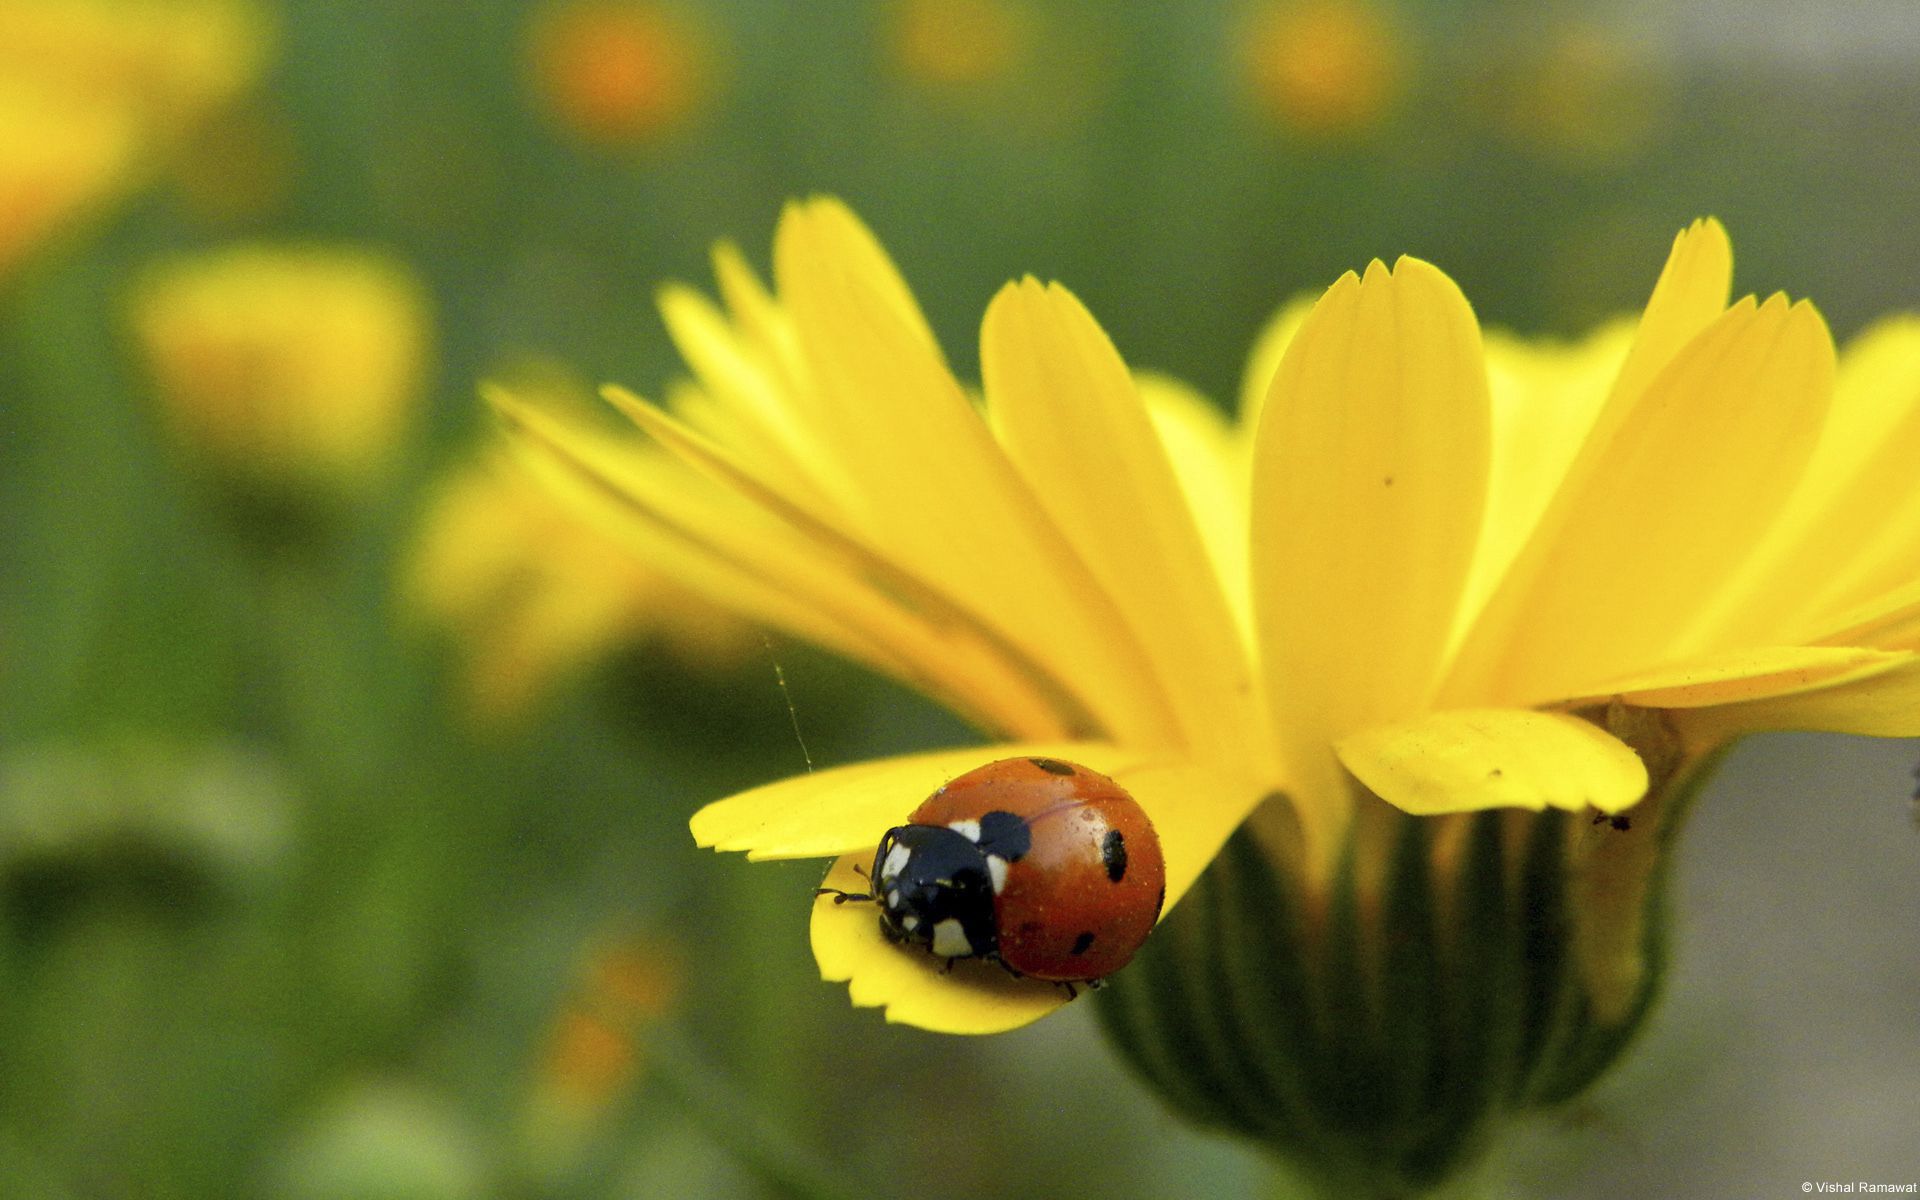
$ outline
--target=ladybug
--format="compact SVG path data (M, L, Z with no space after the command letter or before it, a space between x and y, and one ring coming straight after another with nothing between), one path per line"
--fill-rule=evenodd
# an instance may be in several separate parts
M951 780L880 839L870 875L871 895L821 888L837 902L876 901L882 934L895 943L920 946L947 960L978 958L999 963L1010 973L1063 984L1093 984L1128 963L1154 926L1164 903L1165 871L1160 843L1145 811L1116 781L1086 767L1052 758L1026 757L995 761Z

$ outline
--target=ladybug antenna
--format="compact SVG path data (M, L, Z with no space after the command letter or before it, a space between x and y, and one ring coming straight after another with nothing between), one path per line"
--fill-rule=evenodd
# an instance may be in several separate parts
M814 890L814 896L832 895L836 905L852 902L871 902L874 898L871 894L850 892L835 888L827 887L819 887Z

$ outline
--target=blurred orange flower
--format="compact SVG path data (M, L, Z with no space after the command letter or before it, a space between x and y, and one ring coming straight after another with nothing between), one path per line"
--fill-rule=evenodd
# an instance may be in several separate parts
M565 1143L635 1086L645 1062L640 1040L647 1026L665 1017L678 1002L683 989L681 962L677 947L663 938L638 934L614 940L592 953L581 969L580 976L549 1024L535 1067L529 1113L535 1132L547 1135L543 1140Z
M588 142L606 145L629 145L656 140L685 126L708 99L715 85L710 31L688 10L631 0L584 0L547 6L538 13L530 30L530 68L536 94L557 123Z

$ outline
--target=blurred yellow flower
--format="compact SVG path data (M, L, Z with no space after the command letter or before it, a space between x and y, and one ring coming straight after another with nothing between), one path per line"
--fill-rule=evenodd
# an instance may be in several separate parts
M65 223L77 219L114 192L129 173L138 139L138 122L121 106L85 103L73 98L50 95L46 90L22 85L20 80L0 75L0 278L10 275L22 258Z
M890 46L895 67L905 77L934 87L960 87L985 84L1002 78L1019 68L1033 49L1032 14L1006 0L901 0L891 7Z
M1258 110L1288 129L1311 137L1330 138L1363 134L1382 122L1405 84L1406 56L1402 32L1386 10L1369 0L1274 0L1257 8L1246 25L1241 46L1249 89Z
M256 7L240 0L10 0L0 7L0 277L8 273L29 250L66 225L142 180L154 161L170 153L181 134L253 83L263 66L267 41L265 24Z
M771 293L727 246L715 255L725 310L681 286L662 294L667 325L699 379L662 408L612 388L606 396L650 436L707 476L699 489L605 433L495 390L522 439L622 517L660 563L744 612L902 677L1011 743L911 756L792 778L706 807L692 822L699 843L760 858L837 857L829 882L852 890L880 835L946 779L990 759L1035 752L1081 761L1122 781L1148 810L1165 843L1170 911L1251 812L1257 840L1319 895L1353 862L1363 888L1384 885L1379 798L1415 816L1503 808L1620 813L1745 730L1780 727L1920 734L1920 496L1893 483L1920 446L1920 389L1908 385L1920 345L1907 324L1850 358L1836 403L1833 343L1813 308L1778 297L1729 303L1732 254L1716 222L1683 232L1641 318L1567 349L1483 338L1468 303L1445 274L1411 257L1341 278L1315 304L1289 309L1255 348L1237 421L1174 383L1134 377L1088 312L1058 284L1010 283L988 308L982 334L984 415L951 371L906 286L867 229L835 201L792 205L778 228ZM813 938L822 971L895 1019L953 1032L1005 1029L1059 1006L1059 989L941 965L886 943L870 913L820 901ZM1625 880L1603 873L1571 885L1619 906L1647 894L1651 817ZM1615 969L1642 948L1581 942L1585 965Z
M532 475L524 465L502 451L481 455L448 473L437 485L422 515L405 581L405 599L419 615L458 634L465 659L465 685L474 712L482 721L497 722L519 716L560 679L617 648L641 644L656 646L687 666L711 671L737 665L762 645L755 627L679 585Z
M546 5L537 12L529 31L531 80L538 97L557 123L588 142L616 146L650 142L683 128L709 99L717 83L710 32L689 8L634 0L570 0Z
M1544 158L1569 167L1612 167L1645 150L1658 132L1670 98L1671 83L1654 52L1611 28L1588 20L1560 23L1515 39L1485 81L1478 100L1509 141Z
M1088 117L1107 97L1118 75L1114 23L1097 11L1034 4L1025 0L893 0L879 8L884 20L879 35L880 68L895 82L911 110L934 114L937 125L919 125L910 120L901 127L919 140L943 138L951 132L946 123L958 117L996 138L1028 136L1053 137Z
M133 294L132 323L168 423L185 447L221 476L275 493L351 494L377 479L396 451L425 385L432 335L429 297L418 279L401 262L376 252L351 248L246 245L160 264L149 272Z

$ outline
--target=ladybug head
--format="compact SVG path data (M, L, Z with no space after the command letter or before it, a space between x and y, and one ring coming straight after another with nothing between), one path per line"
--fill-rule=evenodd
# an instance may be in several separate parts
M964 833L945 826L909 824L890 829L879 844L872 872L873 895L880 908L881 930L892 941L926 945L933 954L950 959L992 955L997 951L993 879L986 852Z

